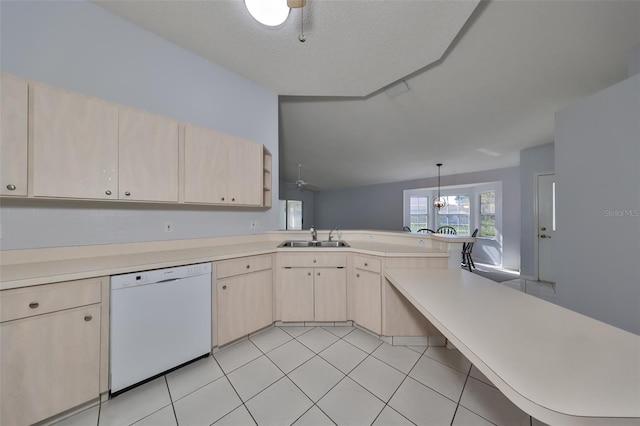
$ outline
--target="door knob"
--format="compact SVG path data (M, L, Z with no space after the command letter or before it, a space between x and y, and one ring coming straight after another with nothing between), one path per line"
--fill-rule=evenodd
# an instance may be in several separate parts
M546 231L546 227L542 227L540 228L542 231Z
M551 237L543 234L544 235L540 235L540 238L546 238L551 239Z

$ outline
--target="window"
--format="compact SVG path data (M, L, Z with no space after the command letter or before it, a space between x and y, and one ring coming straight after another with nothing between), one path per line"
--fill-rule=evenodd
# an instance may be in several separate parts
M480 205L480 223L478 236L489 238L496 238L496 214L495 191L488 191L479 193Z
M470 235L469 229L470 199L468 195L454 195L450 196L444 196L448 205L438 211L437 212L437 228L443 226L451 226L456 230L458 235Z
M280 229L285 230L302 230L302 201L296 200L280 200Z
M410 199L410 224L409 226L412 232L416 232L421 229L428 228L428 214L429 202L428 197L412 196Z

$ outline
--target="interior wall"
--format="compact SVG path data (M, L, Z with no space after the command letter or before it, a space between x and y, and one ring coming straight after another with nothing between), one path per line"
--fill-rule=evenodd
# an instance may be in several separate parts
M522 276L533 277L537 277L537 273L535 264L535 241L537 237L537 230L535 229L536 173L549 172L554 172L554 143L538 146L523 150L520 153L521 210L520 260L520 271Z
M163 115L182 121L219 130L264 144L273 154L274 204L278 199L278 101L275 93L154 35L90 3L82 1L46 1L42 2L2 1L0 5L0 69L5 72ZM17 200L2 198L0 209L2 228L1 249L10 249L161 240L257 233L278 229L277 209L245 209L111 203L105 202ZM164 233L164 223L170 221L173 225L173 233ZM260 228L249 230L249 222L258 219Z
M561 305L637 334L640 334L640 188L640 73L632 77L593 95L557 113L555 128L555 154L557 189L557 226L554 258L557 275L556 292Z
M320 229L329 229L337 226L342 229L367 229L401 231L403 224L403 191L409 189L437 187L437 177L430 178L336 190L322 191L315 194L315 222ZM520 265L520 178L519 167L508 168L446 176L442 176L441 181L442 186L466 185L489 182L502 182L502 263L505 268L518 270Z

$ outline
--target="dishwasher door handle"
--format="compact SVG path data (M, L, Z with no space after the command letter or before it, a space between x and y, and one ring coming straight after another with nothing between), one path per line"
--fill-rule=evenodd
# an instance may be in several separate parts
M181 279L179 278L168 278L170 279L161 280L156 282L156 284L163 283L171 282L172 281L177 281Z

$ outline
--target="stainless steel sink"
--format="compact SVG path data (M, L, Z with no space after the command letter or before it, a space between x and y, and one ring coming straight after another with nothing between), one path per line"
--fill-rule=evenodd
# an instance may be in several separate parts
M317 242L318 246L321 247L350 247L346 242L342 241L320 241L322 242Z
M323 248L332 247L351 247L344 241L290 241L286 241L282 243L277 247L303 248L310 247L308 248L319 247Z
M307 247L315 247L316 242L308 241L286 241L281 244L277 247L290 247L294 248Z

